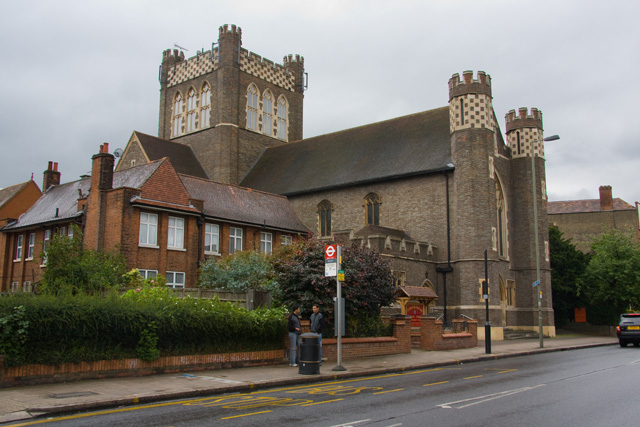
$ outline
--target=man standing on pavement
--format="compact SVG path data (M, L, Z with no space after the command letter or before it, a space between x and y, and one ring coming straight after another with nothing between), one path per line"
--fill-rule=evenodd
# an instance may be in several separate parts
M289 356L290 366L294 367L298 367L299 353L299 349L301 329L301 325L299 316L300 314L300 308L298 305L294 305L291 313L288 320L288 327L290 342L290 352Z
M321 366L322 364L322 331L325 325L325 320L323 316L319 311L319 304L314 304L312 308L313 312L310 317L310 331L319 335L318 341L319 347L319 360Z

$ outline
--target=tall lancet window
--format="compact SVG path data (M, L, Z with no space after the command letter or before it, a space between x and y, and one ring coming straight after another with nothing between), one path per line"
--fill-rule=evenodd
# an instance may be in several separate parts
M497 175L495 179L496 185L497 220L497 247L499 256L507 257L507 227L506 204L503 191Z
M246 127L251 130L258 131L258 92L257 87L252 83L247 90L247 122Z

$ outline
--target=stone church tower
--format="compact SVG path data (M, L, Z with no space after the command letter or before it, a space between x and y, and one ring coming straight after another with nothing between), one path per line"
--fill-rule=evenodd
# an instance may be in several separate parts
M516 236L513 242L514 263L512 267L516 275L516 282L527 284L529 288L517 294L519 305L536 307L540 296L542 307L551 307L551 274L549 253L547 204L542 114L539 110L532 108L530 115L527 108L520 108L517 115L513 109L506 116L506 132L512 158L512 179L513 193L518 201L511 206L512 210L511 217ZM536 271L535 232L534 221L537 221L538 227L540 278L541 285L535 287L531 286L536 280ZM535 189L538 217L534 219L533 208L533 194L532 157L535 170ZM553 311L543 310L543 325L553 324ZM534 312L534 324L537 324L538 313ZM530 318L521 318L522 323Z
M267 147L301 139L303 126L304 59L298 55L286 55L281 66L242 48L242 33L240 27L225 25L219 28L219 38L210 51L202 52L186 60L183 52L164 50L160 74L160 91L159 138L191 146L210 179L220 182L235 184L239 182L266 146Z

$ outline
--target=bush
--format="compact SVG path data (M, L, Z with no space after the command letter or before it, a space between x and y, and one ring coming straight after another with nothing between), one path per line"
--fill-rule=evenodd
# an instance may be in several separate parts
M40 364L54 364L140 357L145 360L153 360L160 356L217 353L253 350L269 350L281 348L286 334L286 313L284 309L264 309L249 311L230 303L203 299L177 298L152 291L137 297L110 295L106 298L90 296L40 296L20 295L0 297L0 317L3 321L0 333L4 337L15 337L14 341L2 339L2 343L7 365ZM14 309L21 306L19 314Z

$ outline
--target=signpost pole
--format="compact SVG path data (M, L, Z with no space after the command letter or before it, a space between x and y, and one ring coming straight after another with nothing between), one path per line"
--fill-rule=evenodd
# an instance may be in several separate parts
M336 322L337 348L337 365L331 370L336 371L344 371L346 370L342 365L342 350L341 346L342 342L341 338L343 326L342 323L344 308L342 304L341 287L340 277L337 272L341 270L341 246L336 244L337 268L336 277L337 297L336 303L337 307L337 312L335 316Z

